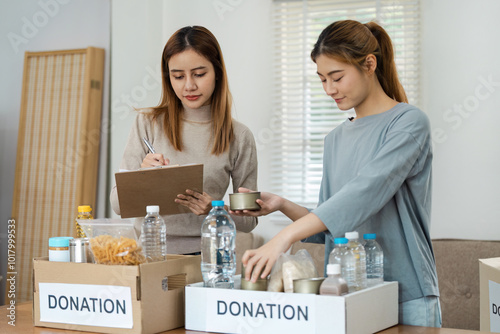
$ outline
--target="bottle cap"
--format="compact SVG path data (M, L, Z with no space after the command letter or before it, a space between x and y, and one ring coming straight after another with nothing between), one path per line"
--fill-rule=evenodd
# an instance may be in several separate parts
M92 210L90 205L80 205L82 206L78 206L78 212L91 212Z
M220 206L224 206L224 201L219 200L215 200L213 201L212 202L212 207Z
M69 247L70 241L74 237L51 237L53 238L49 238L49 247Z
M159 213L159 209L160 210L158 205L150 205L146 207L146 210L149 214L150 212L153 213Z
M348 243L348 239L346 238L340 237L342 238L335 238L334 241L335 244L346 244Z
M341 274L341 269L340 264L328 264L327 267L327 275L336 275Z
M376 238L376 234L374 233L367 233L369 234L364 234L363 237L365 240L375 240Z
M354 232L349 232L345 233L345 237L350 240L354 239L358 239L359 237L359 233L356 231L352 231Z

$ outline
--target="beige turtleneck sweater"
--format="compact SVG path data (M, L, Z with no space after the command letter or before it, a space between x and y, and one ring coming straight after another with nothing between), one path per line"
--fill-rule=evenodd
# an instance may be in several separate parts
M220 200L224 197L231 178L234 192L241 187L257 190L257 160L256 147L253 135L249 129L243 124L233 120L234 140L227 151L219 155L211 154L213 141L210 105L195 109L187 109L183 110L181 134L184 148L181 152L174 149L164 134L162 127L163 118L153 123L149 115L142 113L138 114L131 130L120 167L123 170L136 170L140 168L142 162L148 151L142 140L144 136L151 142L157 153L161 153L170 160L170 164L179 164L200 163L204 165L204 191L210 195L216 200ZM186 254L200 251L200 233L201 225L205 216L198 216L192 213L163 216L167 226L167 251L171 254ZM257 219L252 217L239 217L233 216L237 229L246 232L251 231L257 224ZM113 186L110 197L112 207L115 213L120 214L119 204L116 186ZM140 235L140 226L142 219L136 219L136 230Z

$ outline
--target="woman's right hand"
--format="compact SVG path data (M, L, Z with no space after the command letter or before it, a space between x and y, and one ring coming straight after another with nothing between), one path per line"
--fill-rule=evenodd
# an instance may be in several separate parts
M267 192L261 192L261 198L256 200L260 207L260 210L244 210L230 211L230 213L236 216L255 216L253 217L263 216L281 209L283 202L283 198L277 195ZM238 188L238 192L242 193L245 192L253 192L252 190L242 187Z
M257 249L246 250L242 258L242 262L245 267L245 272L242 272L242 279L255 283L260 278L265 278L270 274L273 267L280 255L288 250L291 246L291 242L285 237L278 235L265 244Z
M165 165L169 165L170 162L169 159L164 158L163 154L159 153L151 154L153 153L148 153L144 159L141 165L141 168L147 168L160 166Z

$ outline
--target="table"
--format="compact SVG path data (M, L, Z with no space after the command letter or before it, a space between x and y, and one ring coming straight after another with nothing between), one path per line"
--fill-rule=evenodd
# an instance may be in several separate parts
M8 324L9 319L7 317L9 311L6 305L0 307L0 333L10 333L15 334L19 333L48 334L69 334L90 333L92 332L75 331L42 327L34 327L32 321L32 301L21 303L16 305L16 310L15 314L16 318L15 327ZM467 334L480 333L477 331L440 328L417 327L415 326L398 325L382 331L377 334ZM205 332L186 330L183 328L180 328L164 332L164 334L208 334Z

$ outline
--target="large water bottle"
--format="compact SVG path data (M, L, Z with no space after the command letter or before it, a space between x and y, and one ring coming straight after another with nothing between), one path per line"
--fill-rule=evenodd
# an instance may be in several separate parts
M353 232L349 232L344 235L349 241L347 246L353 251L356 261L356 275L357 285L359 290L363 289L367 287L366 268L366 255L365 250L363 246L359 240L359 233L355 231Z
M364 247L366 254L366 265L367 283L368 287L374 286L383 283L384 279L383 258L383 251L381 247L376 240L376 234L374 233L372 234L364 234L363 237L365 241Z
M166 225L159 213L159 206L155 205L146 206L147 215L145 217L141 227L141 243L144 254L148 262L162 261L166 259L167 252L166 233Z
M236 257L235 248L236 228L233 220L224 208L224 201L212 201L212 209L204 220L201 229L201 270L205 287L224 288L228 288L232 289L234 285L233 277L236 269Z
M352 250L347 247L348 239L344 238L335 238L334 241L335 245L332 251L329 256L329 264L340 264L341 268L341 274L342 278L346 281L348 288L349 292L353 292L359 290L356 277L356 262L354 254Z

